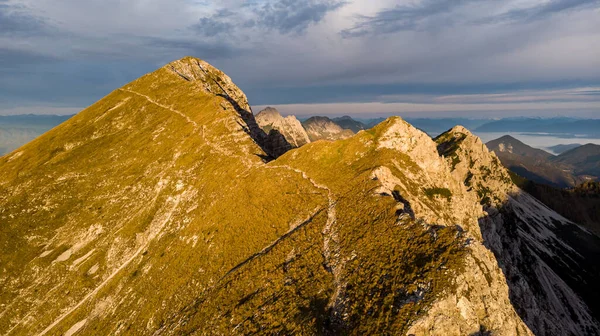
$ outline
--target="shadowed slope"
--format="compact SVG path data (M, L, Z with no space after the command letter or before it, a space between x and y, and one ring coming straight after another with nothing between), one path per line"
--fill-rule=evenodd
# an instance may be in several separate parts
M490 153L480 140L463 127L456 127L437 138L438 148L454 166L453 174L476 192L488 214L479 221L485 245L493 251L508 280L511 300L520 316L536 335L588 335L600 333L600 325L598 321L600 298L594 284L600 282L600 270L596 262L600 256L600 239L588 231L567 220L515 186L512 182L508 173L494 153Z

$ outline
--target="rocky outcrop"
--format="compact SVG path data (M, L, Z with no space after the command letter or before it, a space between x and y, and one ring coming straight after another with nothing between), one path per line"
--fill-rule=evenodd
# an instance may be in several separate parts
M277 158L292 148L290 144L282 133L278 131L272 132L261 129L252 112L246 96L233 82L230 77L225 74L204 61L190 57L185 58L172 62L165 66L164 69L171 71L185 80L191 82L204 93L219 96L225 99L227 103L233 107L243 121L243 129L266 153L271 158Z
M478 138L462 127L457 127L437 137L438 148L453 168L453 175L462 181L477 194L487 213L479 222L485 245L493 251L508 280L511 301L519 314L536 335L587 335L600 333L598 302L600 298L596 290L585 285L600 282L600 268L589 261L600 258L600 239L586 230L560 216L529 195L520 190L512 183L507 171L499 162L498 158L485 147Z
M451 164L438 154L436 143L424 133L399 118L392 118L385 121L374 129L378 131L382 126L386 129L378 136L378 148L396 150L407 155L419 169L412 169L410 164L395 164L396 169L402 170L396 175L405 176L417 185L402 186L407 182L397 178L389 169L381 168L375 174L382 183L383 190L389 190L394 186L410 204L416 218L426 222L447 225L460 224L468 241L468 252L464 257L465 267L461 273L456 274L453 284L437 296L435 301L424 316L413 323L407 334L424 335L468 335L488 332L497 335L527 335L532 334L514 310L508 297L508 288L504 275L499 267L493 254L485 247L478 224L478 219L484 216L476 194L465 186L462 179L453 174ZM432 203L428 203L434 190L440 194L434 194ZM421 193L414 191L420 189Z
M267 133L271 132L271 130L275 130L282 134L283 136L292 147L297 148L311 142L301 123L297 120L295 116L291 115L284 118L276 109L269 107L256 114L256 120L259 126Z
M350 130L344 129L338 125L330 119L326 117L315 116L308 119L302 123L311 141L324 140L334 141L337 140L346 139L350 137L355 134Z

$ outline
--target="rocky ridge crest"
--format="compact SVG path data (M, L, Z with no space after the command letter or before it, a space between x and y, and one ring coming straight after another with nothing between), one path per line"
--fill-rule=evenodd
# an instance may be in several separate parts
M502 166L498 157L483 144L480 139L461 126L457 126L436 138L439 151L452 166L452 174L477 194L487 214L479 220L484 243L494 254L508 281L511 301L527 325L537 335L586 335L600 332L600 324L594 316L598 316L598 293L580 283L594 283L600 280L600 269L588 262L600 256L600 239L586 230L562 217L514 185L507 170Z

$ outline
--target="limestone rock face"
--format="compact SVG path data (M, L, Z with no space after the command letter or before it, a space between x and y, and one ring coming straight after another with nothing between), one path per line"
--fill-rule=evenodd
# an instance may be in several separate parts
M596 334L600 332L598 300L600 296L595 289L582 285L582 283L598 283L600 279L600 269L593 263L600 255L600 239L586 230L562 217L516 187L512 182L508 173L493 152L489 152L479 139L462 127L457 127L437 137L438 148L452 166L454 175L477 194L487 213L480 221L484 244L493 251L508 280L511 301L525 322L536 335L581 335Z
M338 125L330 119L326 117L320 117L312 117L308 119L302 123L311 141L324 140L328 140L333 141L342 139L346 139L352 136L355 133L348 129L344 129Z
M256 114L256 119L259 125L264 131L268 133L272 130L276 130L283 135L289 144L293 147L300 147L310 142L308 135L299 120L294 116L282 117L276 109L269 107Z
M407 176L409 180L420 185L425 194L414 193L415 187L402 188L404 183L383 166L374 173L382 183L383 190L390 190L394 185L399 196L409 204L416 218L428 222L446 225L460 224L464 229L468 242L469 253L464 257L465 267L462 273L457 274L453 282L456 287L450 287L440 294L426 314L412 325L407 334L424 335L464 335L475 334L482 331L488 331L498 335L531 335L530 331L522 322L510 302L505 278L490 250L485 248L477 220L485 215L478 203L477 194L471 191L458 179L453 175L450 163L439 156L436 143L424 133L399 118L390 118L376 128L386 127L378 141L378 147L397 150L411 158L418 169L406 169L407 165L396 164L396 168L401 170L398 176ZM446 198L440 195L428 196L427 190L447 189L452 197ZM428 199L436 203L427 204Z
M483 203L488 204L498 205L507 200L507 195L513 193L518 192L518 188L513 184L508 171L504 168L496 155L488 150L485 144L478 138L465 128L461 126L457 126L447 132L442 134L436 138L439 153L448 159L452 167L452 173L456 179L463 181L468 188L476 192Z

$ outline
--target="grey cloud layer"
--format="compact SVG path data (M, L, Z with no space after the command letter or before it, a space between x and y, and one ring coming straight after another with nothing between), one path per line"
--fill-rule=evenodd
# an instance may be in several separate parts
M46 24L42 18L30 14L25 6L15 4L6 0L4 1L0 1L0 36L10 36L19 37L43 33L46 27Z
M284 34L301 34L312 24L317 24L324 18L326 14L343 6L347 2L327 0L276 0L263 2L245 4L239 7L246 10L242 13L236 12L228 8L221 8L211 15L200 18L199 22L191 26L192 29L205 36L210 37L228 35L239 29L251 29L256 28L274 31Z
M461 94L494 94L528 89L600 87L600 1L568 0L533 1L509 0L347 0L225 0L219 1L167 0L0 0L0 108L22 104L83 105L90 104L111 90L174 59L187 55L203 58L227 72L248 94L252 104L330 102L383 102L415 99L415 95L453 96L452 104L459 99L471 100ZM562 100L589 101L589 94L568 94ZM539 101L552 101L551 97L541 95Z
M498 0L425 0L415 5L398 5L392 8L386 8L378 12L373 16L367 16L361 15L357 16L357 23L352 27L342 31L342 35L347 38L372 34L385 34L408 30L414 30L437 29L459 23L476 24L488 24L505 22L520 23L525 23L546 18L551 15L577 10L587 10L600 7L600 0L553 0L532 6L512 9L490 16L485 13L496 12L510 2Z

